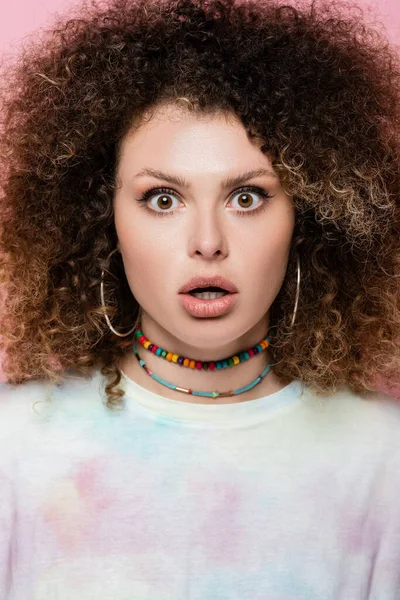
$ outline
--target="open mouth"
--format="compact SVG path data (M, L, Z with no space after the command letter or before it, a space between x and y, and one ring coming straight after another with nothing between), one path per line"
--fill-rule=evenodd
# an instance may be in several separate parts
M205 288L196 288L190 291L189 294L194 297L200 299L211 300L219 298L229 294L227 291L222 289L222 288L210 286Z
M225 288L211 286L213 287L197 287L179 294L179 301L183 309L189 314L197 318L213 318L222 316L230 313L238 302L239 293L235 291L229 293Z

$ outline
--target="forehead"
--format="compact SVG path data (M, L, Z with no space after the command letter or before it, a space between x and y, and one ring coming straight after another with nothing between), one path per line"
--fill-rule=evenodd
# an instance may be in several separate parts
M171 137L179 135L181 136L190 131L195 134L200 135L202 131L209 132L218 130L220 133L224 131L241 130L245 131L243 125L235 114L219 111L206 112L190 110L186 107L171 103L154 107L148 110L139 117L136 118L123 140L123 145L125 146L134 144L139 139L141 143L160 134L160 141L164 141L165 136Z
M217 161L220 166L231 161L233 169L238 161L250 161L262 162L263 166L270 165L268 157L259 150L263 141L259 138L251 138L238 117L233 113L218 111L207 112L191 111L184 107L173 104L168 104L152 108L139 117L121 142L120 162L150 163L145 166L155 167L157 161L166 161L181 168L198 160L198 169L209 167L210 162Z

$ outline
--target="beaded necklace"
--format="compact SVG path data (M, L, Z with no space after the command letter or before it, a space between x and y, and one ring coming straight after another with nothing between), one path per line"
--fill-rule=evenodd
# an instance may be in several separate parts
M146 349L163 358L168 361L173 362L188 368L197 369L212 370L226 368L238 364L247 360L251 357L265 350L269 345L271 341L271 337L265 337L256 345L238 354L219 361L198 361L176 354L167 351L153 343L145 337L139 325L135 332L135 339Z
M135 338L144 348L165 359L185 367L198 369L211 370L224 368L238 364L265 350L271 342L271 338L265 337L260 343L244 352L221 361L211 362L196 361L166 351L156 345L151 343L144 335L139 325L135 332ZM215 398L220 397L228 397L238 395L251 389L261 382L271 368L271 364L268 364L260 374L252 381L244 387L224 392L217 392L213 391L209 392L196 391L189 388L183 388L171 383L160 377L150 370L145 363L140 357L134 344L133 351L140 365L145 371L152 378L170 389L196 396L209 397Z

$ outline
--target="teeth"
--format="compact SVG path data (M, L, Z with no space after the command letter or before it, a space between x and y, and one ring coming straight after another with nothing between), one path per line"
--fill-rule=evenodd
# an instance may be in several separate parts
M197 298L202 299L208 299L206 300L212 299L216 299L224 296L228 294L228 292L190 292L190 295Z

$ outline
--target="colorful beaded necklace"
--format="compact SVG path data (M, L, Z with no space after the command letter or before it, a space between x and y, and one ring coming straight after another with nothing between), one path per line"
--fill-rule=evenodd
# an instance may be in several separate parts
M269 345L271 341L271 337L265 337L256 345L238 354L219 361L198 361L176 354L167 351L153 343L144 336L139 324L134 333L135 339L146 349L170 362L172 362L188 368L197 369L212 370L226 368L238 364L247 360L260 352L264 351Z
M151 343L143 334L139 327L135 332L135 337L145 349L152 351L153 353L166 359L186 367L199 369L203 368L207 370L219 369L238 364L248 359L267 348L271 340L267 337L263 339L261 343L245 352L239 354L222 361L212 362L192 361L189 359L168 352ZM150 370L140 357L134 344L133 351L140 365L145 371L152 378L170 389L196 396L209 397L215 398L220 397L228 397L238 395L251 389L261 382L271 368L271 364L268 364L258 376L246 386L225 392L208 392L196 391L189 388L183 388L171 383L160 377ZM229 363L230 359L234 362Z

